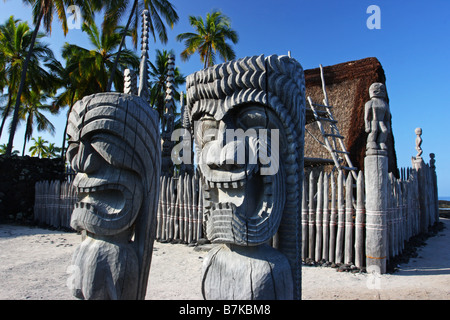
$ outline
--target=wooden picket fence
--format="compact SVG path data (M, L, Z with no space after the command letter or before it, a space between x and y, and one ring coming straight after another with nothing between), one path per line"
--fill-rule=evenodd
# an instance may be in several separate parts
M71 229L70 224L70 219L73 208L77 198L76 190L73 187L71 182L67 181L61 182L57 180L55 181L40 181L35 184L35 192L34 219L35 223L56 228L62 228Z
M366 229L365 220L365 204L364 175L360 170L356 182L350 173L345 177L343 173L311 172L305 175L303 187L302 212L302 257L304 261L320 262L324 261L339 264L353 264L359 268L364 268L366 263L365 254ZM389 174L389 207L387 211L387 225L386 238L388 254L388 260L400 255L404 250L406 242L414 236L427 231L429 227L438 221L437 192L435 172L426 164L426 187L419 186L418 170L412 168L402 169L400 179L394 178L393 173ZM420 192L424 192L429 200L425 207L420 205Z
M161 185L157 216L157 233L156 240L161 241L168 241L177 240L186 243L192 243L203 237L203 215L201 193L199 186L199 178L198 173L194 175L185 174L177 177L170 177L161 176L160 181ZM61 181L40 181L35 184L35 194L34 217L35 223L56 228L66 228L70 229L70 217L77 199L76 189L72 185L71 181L59 182Z
M335 263L353 264L359 268L365 267L365 243L366 237L364 176L360 171L356 182L351 175L310 172L305 175L302 198L302 259L318 262L325 261ZM423 232L439 220L439 210L437 202L437 186L435 170L427 165L419 171L414 168L401 169L401 176L398 180L390 173L389 193L390 195L387 216L387 231L386 238L388 254L388 260L402 253L406 242L412 237ZM203 205L199 174L192 175L186 174L176 177L161 176L160 181L160 197L157 213L157 241L179 241L185 243L194 243L205 236L203 228ZM70 228L70 217L77 198L76 191L70 181L42 181L35 184L35 196L34 219L36 223L57 228Z
M203 204L199 182L200 181L198 173L193 175L185 174L175 177L170 177L162 176L160 179L160 198L158 206L157 221L157 231L156 240L161 242L174 241L180 241L184 243L194 243L203 237Z

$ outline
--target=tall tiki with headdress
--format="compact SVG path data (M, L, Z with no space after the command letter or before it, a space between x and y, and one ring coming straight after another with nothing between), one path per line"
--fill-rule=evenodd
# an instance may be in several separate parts
M204 264L202 287L203 295L207 299L299 299L301 288L301 194L302 190L305 113L305 87L303 69L297 61L288 56L253 56L217 65L192 74L187 79L187 101L195 142L197 161L202 178L207 237L214 243L223 243L210 252Z

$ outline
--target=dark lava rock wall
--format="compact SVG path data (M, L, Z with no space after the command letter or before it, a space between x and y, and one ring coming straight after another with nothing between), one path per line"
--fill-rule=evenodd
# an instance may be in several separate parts
M33 220L33 215L35 191L35 182L45 180L64 180L64 162L60 159L42 159L28 156L22 157L12 156L14 157L7 157L1 154L0 159L0 223L14 222L25 223L31 223Z

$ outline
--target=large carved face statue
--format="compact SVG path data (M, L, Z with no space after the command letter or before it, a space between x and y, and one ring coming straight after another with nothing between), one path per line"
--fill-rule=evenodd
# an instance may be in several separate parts
M207 236L211 241L219 243L231 243L243 246L257 245L267 241L276 234L275 247L288 258L293 277L296 296L300 297L301 267L301 200L303 176L303 163L305 112L305 84L302 66L290 57L273 55L266 57L262 55L235 60L211 67L190 75L186 78L188 112L195 137L195 144L197 161L202 177ZM239 132L247 134L245 139L227 140L227 132ZM243 149L247 151L243 162L241 158ZM251 150L256 157L252 159L248 157ZM267 130L266 137L263 130Z
M71 226L77 230L84 230L99 235L108 235L117 234L129 228L135 221L145 200L149 197L150 183L157 182L159 169L159 158L151 154L151 145L156 145L160 142L155 141L157 123L140 123L145 120L151 122L154 117L144 117L143 110L149 106L140 106L145 102L139 97L120 94L109 93L90 96L85 98L75 104L70 115L67 133L69 135L67 157L72 167L77 173L74 183L78 193L78 200L72 213ZM155 146L152 152L159 151Z
M207 236L212 242L245 245L258 245L268 241L280 230L285 230L280 240L280 245L288 247L287 242L296 242L299 234L292 236L290 229L299 230L299 213L294 202L301 198L300 193L303 163L304 107L304 84L303 71L297 61L285 56L255 56L229 62L194 73L187 78L187 103L194 135L197 161L203 180L205 218L206 222ZM229 139L233 134L240 138Z
M255 103L235 106L220 119L216 119L208 114L203 114L195 126L195 135L199 167L202 174L205 192L205 215L207 222L207 236L212 242L229 243L244 245L258 245L267 241L275 235L280 223L285 203L285 177L283 164L280 167L280 139L283 143L282 149L285 148L285 139L284 128L275 113L265 106Z

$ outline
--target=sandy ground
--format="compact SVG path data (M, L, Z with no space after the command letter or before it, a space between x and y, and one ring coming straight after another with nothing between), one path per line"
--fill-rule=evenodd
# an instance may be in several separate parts
M337 272L334 268L311 267L303 267L302 298L308 300L319 300L323 299L340 300L357 299L372 300L377 299L386 300L409 299L439 299L450 300L450 219L440 219L447 227L436 236L428 239L427 244L419 249L417 258L410 259L409 263L399 266L399 272L378 276L366 274L353 274L345 272ZM74 298L66 285L71 256L75 248L81 241L81 236L76 234L22 226L0 225L0 299L70 300ZM146 300L201 300L201 267L207 253L181 244L163 244L156 241Z

